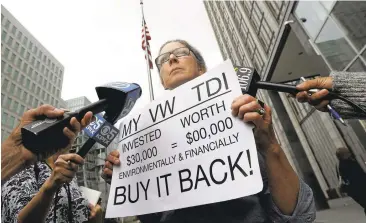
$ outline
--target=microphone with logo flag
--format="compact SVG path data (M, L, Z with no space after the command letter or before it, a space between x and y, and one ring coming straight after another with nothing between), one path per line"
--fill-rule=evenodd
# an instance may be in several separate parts
M137 83L113 82L96 88L97 93L100 100L82 108L74 112L65 113L62 117L55 119L46 119L44 117L25 126L21 129L23 144L25 147L38 156L38 159L42 159L54 154L59 150L64 148L70 143L68 138L63 133L64 127L70 127L70 120L74 116L79 122L89 110L95 114L105 112L103 118L100 114L97 119L98 123L93 122L86 127L86 133L89 129L94 131L89 131L91 138L87 140L86 145L84 144L82 153L83 157L97 141L103 145L109 144L118 135L118 131L113 125L116 121L129 113L137 100L142 94L141 88Z

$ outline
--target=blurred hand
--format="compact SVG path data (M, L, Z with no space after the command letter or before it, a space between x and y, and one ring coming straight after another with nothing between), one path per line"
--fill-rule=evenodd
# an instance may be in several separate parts
M324 98L329 92L328 90L332 89L333 83L333 78L331 77L320 77L318 78L306 81L298 85L297 84L297 89L301 91L302 92L297 93L296 96L298 102L302 103L306 102L312 105L317 109L321 111L327 111L326 105L329 104L329 100L325 100L321 99ZM307 91L311 89L323 89L318 92L313 94L310 97Z
M46 190L55 191L59 188L65 183L67 183L71 182L73 178L74 178L78 168L78 165L82 165L84 163L84 159L80 156L78 154L70 153L72 154L67 154L59 155L57 159L54 164L54 167L50 176L45 183Z
M231 107L232 111L232 115L241 119L245 122L251 122L255 125L254 132L255 140L258 148L265 151L273 144L278 144L272 125L271 114L271 108L265 104L264 107L265 113L262 115L255 111L263 107L257 102L257 99L247 94L238 97L234 100Z
M107 156L103 170L102 174L102 178L108 183L112 182L111 181L113 170L113 165L120 165L119 154L118 150L114 150Z
M89 207L91 210L89 217L89 221L87 222L92 223L102 223L103 221L103 212L101 206L97 204L96 206L95 206L91 204L89 204Z

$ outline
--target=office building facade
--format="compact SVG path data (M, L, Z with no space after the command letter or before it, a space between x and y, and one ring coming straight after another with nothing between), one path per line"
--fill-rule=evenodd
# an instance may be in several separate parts
M366 19L362 14L366 6L366 2L316 1L299 1L295 2L285 1L203 1L224 60L229 59L235 64L245 66L254 67L260 75L262 80L294 84L302 76L312 76L316 74L327 77L332 70L345 71L365 71L366 59L365 43L366 33ZM366 154L365 130L364 123L357 120L347 122L347 127L333 121L328 114L319 112L314 108L306 104L301 104L287 94L260 90L256 95L273 108L273 116L274 128L278 139L291 164L300 176L312 187L316 197L316 202L318 209L327 207L326 200L339 196L337 192L338 180L336 172L337 160L335 154L337 148L342 147L350 148L361 165L365 168Z
M106 182L101 177L101 173L105 158L106 158L106 148L97 143L96 143L84 159L84 164L78 171L76 175L77 177L77 181L79 186L83 186L103 192L102 193L102 206L106 208L106 202L108 198L107 187ZM66 108L71 111L75 111L92 103L85 97L83 96L81 97L65 100ZM72 152L78 152L84 143L86 142L89 137L82 131L76 138L72 146Z
M18 124L22 115L26 110L37 107L42 104L50 104L56 107L64 107L61 97L64 69L63 65L6 9L1 5L1 84L1 109L2 115L1 129L2 141L7 138L11 132Z

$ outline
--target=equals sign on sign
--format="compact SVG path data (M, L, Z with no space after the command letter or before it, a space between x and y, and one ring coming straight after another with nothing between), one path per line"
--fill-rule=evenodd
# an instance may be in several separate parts
M176 148L177 147L177 143L173 143L171 144L172 148Z

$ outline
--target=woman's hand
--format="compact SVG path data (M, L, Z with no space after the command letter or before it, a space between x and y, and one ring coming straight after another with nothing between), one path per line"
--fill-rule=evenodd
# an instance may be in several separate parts
M120 165L119 154L118 150L114 150L107 156L104 167L103 166L102 178L108 183L112 182L111 181L113 170L113 165Z
M61 187L64 183L68 183L71 182L75 175L77 171L78 167L78 165L82 165L84 163L84 159L80 156L77 154L62 154L64 155L59 155L57 159L54 164L55 166L50 176L45 183L46 189L49 190L54 191Z
M245 122L251 122L255 125L254 132L255 140L258 148L265 151L273 144L278 144L272 125L271 112L271 108L264 104L264 108L258 103L257 99L247 94L246 95L242 95L236 98L233 102L231 107L232 111L232 115L241 119ZM264 114L261 115L259 111L260 109L264 110Z
M97 204L96 206L95 206L91 204L89 204L89 207L91 211L89 217L89 221L87 222L92 223L99 223L103 222L103 212L101 206Z

